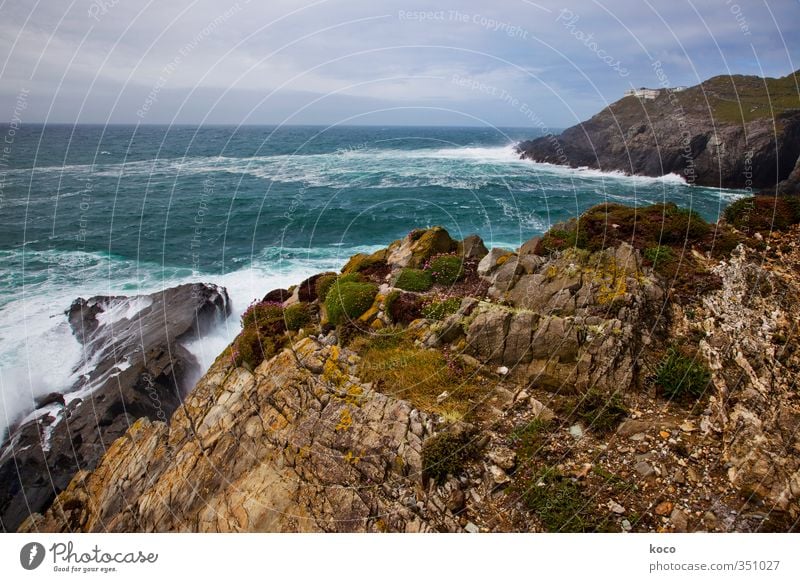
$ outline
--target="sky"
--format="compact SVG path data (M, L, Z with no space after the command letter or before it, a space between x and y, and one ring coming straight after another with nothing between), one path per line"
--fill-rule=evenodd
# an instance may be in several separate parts
M492 0L241 0L237 2L170 0L5 0L0 5L0 118L19 122L98 123L462 125L566 127L588 118L633 87L660 85L659 70L670 85L693 85L712 76L729 73L779 77L800 68L800 1L796 0Z

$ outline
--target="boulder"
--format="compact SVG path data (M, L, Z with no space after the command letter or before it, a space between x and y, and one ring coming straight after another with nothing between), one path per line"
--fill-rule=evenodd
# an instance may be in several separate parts
M475 233L464 238L461 244L462 255L465 260L479 260L486 256L489 252L486 247L482 239Z
M514 253L510 250L499 248L493 248L488 254L484 256L479 263L477 269L477 274L483 277L488 275L499 266L498 261L502 264L505 260L501 260L504 256L506 259Z

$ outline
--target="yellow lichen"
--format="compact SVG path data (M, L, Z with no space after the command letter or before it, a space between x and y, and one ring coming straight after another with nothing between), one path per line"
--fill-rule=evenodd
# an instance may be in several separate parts
M335 431L346 431L352 427L353 421L349 408L343 408L340 414L340 419L336 427L335 426Z

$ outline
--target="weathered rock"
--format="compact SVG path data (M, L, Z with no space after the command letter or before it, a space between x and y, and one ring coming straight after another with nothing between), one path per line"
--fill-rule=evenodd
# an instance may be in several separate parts
M496 247L490 250L487 255L482 258L478 265L477 270L478 275L483 276L489 275L493 270L499 266L498 261L505 257L506 258L514 254L509 250Z
M403 268L407 267L418 268L422 267L429 258L437 254L448 253L454 251L458 245L444 228L438 226L422 231L414 231L405 238L390 245L387 250L386 262L393 268Z
M350 374L352 355L333 347L324 347L307 338L259 366L252 374L221 359L209 371L168 424L141 419L123 437L114 443L94 472L79 475L36 523L43 531L370 531L427 531L432 527L450 529L457 522L451 512L463 510L465 499L455 492L450 498L428 497L441 515L420 519L392 491L420 491L422 442L430 433L431 419L406 403L373 391ZM302 362L324 362L322 375L306 368Z
M474 234L466 237L461 243L462 255L465 260L480 260L488 254L488 251L482 239L478 235Z
M0 527L11 532L32 512L43 511L79 470L92 470L105 450L141 417L166 421L178 406L190 383L200 375L199 363L183 346L184 342L197 339L228 314L230 307L225 289L213 285L191 284L140 297L97 297L75 300L67 314L74 333L84 346L83 359L76 369L92 366L62 398L52 397L12 431L0 454Z

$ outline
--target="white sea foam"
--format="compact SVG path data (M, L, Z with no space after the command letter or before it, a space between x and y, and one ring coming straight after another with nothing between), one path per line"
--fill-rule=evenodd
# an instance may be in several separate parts
M248 306L271 290L296 284L314 273L327 270L338 270L352 254L376 250L373 246L351 247L341 246L326 250L288 249L269 249L254 257L250 265L239 270L222 275L195 273L188 276L165 275L162 266L118 259L96 253L45 251L25 251L29 261L51 265L46 278L19 288L13 296L5 295L0 303L0 441L4 438L7 428L32 411L36 399L52 392L63 392L71 387L80 375L90 372L98 362L82 359L82 346L73 335L64 312L78 296L87 297L98 295L125 296L144 295L185 283L202 282L219 284L227 289L232 303L232 315L208 334L186 346L198 359L204 372L239 331L241 315ZM120 299L98 317L103 325L131 318L152 303L148 298ZM121 359L108 373L117 374L131 364ZM66 395L66 401L85 396L90 388ZM0 269L6 270L3 259L8 259L9 253L1 253Z

